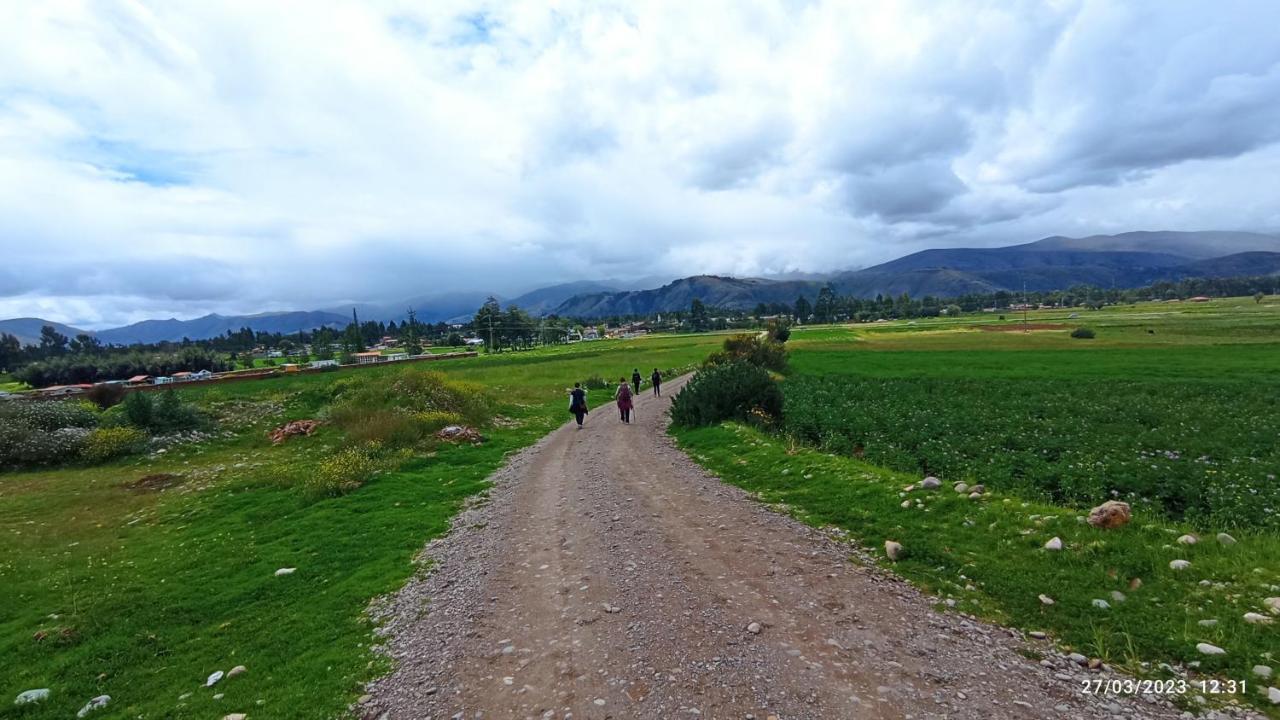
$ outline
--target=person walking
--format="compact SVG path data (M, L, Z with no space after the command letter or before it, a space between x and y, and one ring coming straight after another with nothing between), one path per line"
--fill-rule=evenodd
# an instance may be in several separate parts
M575 383L573 390L569 391L571 400L569 408L569 412L575 416L578 430L582 428L584 419L588 413L588 409L586 399L586 391L582 388L580 383Z
M630 385L628 385L626 378L622 377L619 385L615 393L615 397L622 421L628 424L630 423L631 413L633 406L633 394Z
M660 387L662 379L662 376L659 370L655 367L650 378L654 396L661 396Z
M635 368L631 377L631 381L634 387L634 390L633 394L638 396L642 379L637 367Z

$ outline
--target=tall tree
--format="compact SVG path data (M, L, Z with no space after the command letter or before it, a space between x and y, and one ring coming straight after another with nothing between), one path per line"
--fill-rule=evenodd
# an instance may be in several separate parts
M405 351L410 355L418 355L422 354L422 347L419 338L415 311L410 307L407 314L408 318L402 327L402 336L404 343Z
M692 330L696 332L705 332L709 327L709 318L707 309L700 299L695 298L691 301L690 312L690 325Z
M88 355L97 354L102 348L101 342L95 337L86 333L79 333L70 342L70 350L72 354L83 355Z
M14 369L21 362L22 348L21 343L16 336L8 333L0 334L0 371L8 371Z
M487 351L496 351L502 322L501 309L498 301L494 296L489 296L473 318L473 328L476 334L485 340Z
M67 351L68 339L66 336L60 333L52 326L48 325L41 326L39 348L40 354L44 357L49 357L63 354Z
M830 284L826 284L819 291L813 307L813 314L816 321L820 323L828 323L834 320L836 300L834 290Z
M800 296L797 300L794 306L794 313L797 323L803 324L809 321L812 314L812 308L809 302L804 296Z

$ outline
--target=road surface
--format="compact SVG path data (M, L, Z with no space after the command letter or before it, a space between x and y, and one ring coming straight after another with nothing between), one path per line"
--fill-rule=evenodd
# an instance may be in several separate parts
M362 718L425 718L1014 718L1179 717L1169 705L1132 699L1084 695L1083 679L1101 677L1053 653L1047 643L952 612L936 611L936 601L861 559L851 545L769 510L692 463L665 434L665 415L676 381L662 398L640 396L633 425L623 425L611 402L595 408L581 431L568 424L513 458L497 475L488 501L461 513L451 534L424 549L433 566L375 609L395 671L372 685L359 708ZM1019 654L1019 648L1044 652L1048 666Z

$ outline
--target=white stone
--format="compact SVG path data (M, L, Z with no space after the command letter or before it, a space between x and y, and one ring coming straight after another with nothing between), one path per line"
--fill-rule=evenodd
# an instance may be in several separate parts
M1073 652L1068 655L1068 659L1075 663L1080 665L1084 665L1087 661L1087 657L1084 655L1079 653Z
M293 574L296 570L296 568L290 567L280 568L273 574L277 577L279 577Z
M1178 559L1170 562L1169 565L1170 569L1179 571L1188 568L1191 564L1188 560Z
M1041 603L1045 605L1052 605L1056 602L1052 598L1044 594L1040 594L1038 597Z
M1207 643L1197 643L1196 648L1201 654L1217 656L1226 654L1225 650L1217 646Z
M50 691L48 688L35 689L24 691L17 696L14 702L15 705L22 705L44 701L49 697Z
M1063 543L1061 539L1055 536L1044 544L1044 549L1052 551L1060 551L1063 547Z
M111 698L109 695L101 695L93 698L77 712L77 717L82 718L95 710L105 707L110 702Z
M223 720L246 720L247 715L243 713L232 713L224 716Z
M1218 623L1218 619L1204 619L1199 621L1198 620L1198 625L1204 627L1215 627Z
M1177 538L1177 543L1185 545L1193 545L1197 543L1198 539L1195 535L1189 534L1185 534Z
M1099 609L1110 609L1110 604L1106 600L1100 599L1093 599L1091 602L1092 606Z
M1253 612L1248 612L1243 615L1243 619L1248 623L1253 624L1270 624L1274 621L1271 617Z
M901 503L901 507L905 509L910 508L912 504L912 500L905 500Z
M1280 597L1269 597L1264 600L1264 605L1274 614L1280 614Z
M1270 666L1262 665L1256 665L1252 667L1252 673L1256 676L1265 679L1269 679L1272 675L1273 671Z
M1223 545L1233 545L1237 543L1237 541L1232 535L1225 533L1218 533L1216 538L1219 543Z
M969 491L969 487L967 483L963 482L956 482L953 486L955 492L960 493L966 493Z
M886 556L891 560L896 562L897 561L904 556L904 548L900 543L890 540L886 540L884 545Z
M941 485L941 481L937 478L932 476L928 476L921 481L920 486L923 489L928 489L930 490L939 488Z
M745 627L746 631L752 634L758 634L762 631L762 627L760 623L756 622L751 622Z
M982 498L982 493L978 492L970 492L968 495L968 499L972 500L976 500Z
M1035 639L1039 639L1041 640L1046 639L1047 634L1041 631L1029 631L1029 636Z
M1121 603L1126 602L1127 598L1125 594L1119 591L1112 591L1110 594L1112 601L1117 603Z
M211 687L223 679L225 674L223 671L219 670L208 676L205 687Z
M1273 704L1280 704L1280 689L1273 687L1267 687L1267 699Z
M226 676L229 679L241 674L247 671L246 667L242 665L237 665L228 672Z

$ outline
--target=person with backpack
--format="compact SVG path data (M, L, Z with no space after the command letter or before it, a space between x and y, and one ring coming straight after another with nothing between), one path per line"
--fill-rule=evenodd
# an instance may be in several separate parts
M580 383L575 383L573 390L570 391L571 403L570 401L569 412L575 416L578 430L582 428L584 419L588 413L588 409L586 399L586 391L582 388Z
M639 395L640 387L642 381L642 377L636 367L632 373L631 381L634 387L633 395Z
M627 382L626 377L621 377L619 385L615 393L615 397L622 421L628 424L630 423L630 418L633 407L633 394L630 386Z
M662 378L660 371L655 367L650 378L654 396L661 396L660 389Z

